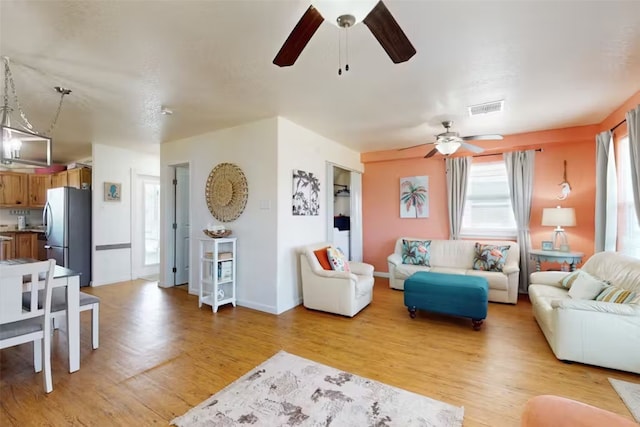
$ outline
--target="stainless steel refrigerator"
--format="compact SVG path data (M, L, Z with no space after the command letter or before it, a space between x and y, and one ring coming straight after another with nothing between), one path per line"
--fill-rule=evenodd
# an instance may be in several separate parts
M56 259L56 264L81 273L80 286L89 286L91 279L91 191L78 189L70 187L60 187L47 190L47 201L43 213L43 222L47 239L47 259Z

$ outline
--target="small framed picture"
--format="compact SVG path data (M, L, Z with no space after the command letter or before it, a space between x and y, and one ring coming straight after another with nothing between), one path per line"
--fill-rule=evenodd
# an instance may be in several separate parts
M121 184L112 182L104 182L104 201L121 201Z
M553 242L551 241L542 241L541 245L542 249L542 250L546 250L550 251L553 250Z

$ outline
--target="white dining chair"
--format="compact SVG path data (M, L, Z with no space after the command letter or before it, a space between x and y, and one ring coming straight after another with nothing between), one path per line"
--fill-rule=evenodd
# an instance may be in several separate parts
M79 296L80 312L91 310L92 314L92 325L91 329L92 337L92 347L95 351L99 346L99 311L100 299L93 295L80 291ZM66 318L66 294L64 289L54 289L52 293L51 314L53 329L58 329L61 321ZM23 306L26 307L30 305L31 297L30 293L23 293ZM42 300L42 294L39 299Z
M47 261L8 265L4 264L0 265L0 349L26 343L33 342L34 367L36 372L44 371L44 388L46 393L53 391L51 369L51 313L52 285L55 266L55 259ZM30 284L29 292L31 300L29 307L24 308L22 303L23 297L23 288L26 284ZM39 285L44 280L44 288L42 292L38 292ZM42 295L42 301L38 299L38 294Z

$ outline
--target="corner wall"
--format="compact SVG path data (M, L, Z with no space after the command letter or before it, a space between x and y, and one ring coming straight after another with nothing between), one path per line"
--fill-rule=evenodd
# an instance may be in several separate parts
M224 224L237 238L237 301L239 305L271 313L277 313L277 274L276 257L277 223L276 219L277 197L276 149L277 145L277 118L272 118L244 125L163 144L161 148L161 277L160 282L162 286L172 286L171 260L167 249L170 236L169 231L173 208L168 201L172 200L171 165L188 163L190 176L190 240L189 287L191 292L196 289L199 271L199 239L206 237L202 231L208 223L220 224L209 211L205 199L205 188L207 179L211 171L217 164L225 162L237 164L243 171L247 179L249 190L247 203L244 212L237 220Z
M96 286L129 280L132 278L132 263L131 248L104 250L96 251L96 246L119 244L131 244L132 213L131 208L132 193L131 182L132 171L149 175L159 175L159 157L116 147L99 144L92 144L92 154L93 160L92 177L92 286ZM104 201L104 182L112 182L121 183L121 201Z
M278 290L277 313L281 313L302 303L301 282L299 275L299 264L298 249L307 244L326 241L327 231L327 207L326 202L329 190L333 194L333 188L327 188L327 162L333 163L344 168L362 172L364 168L360 161L360 154L333 141L308 130L284 118L278 117L277 172L278 176L277 191L278 213L277 217L278 229L277 240ZM292 198L293 180L292 175L294 168L313 173L320 180L320 214L316 216L293 216L292 211Z

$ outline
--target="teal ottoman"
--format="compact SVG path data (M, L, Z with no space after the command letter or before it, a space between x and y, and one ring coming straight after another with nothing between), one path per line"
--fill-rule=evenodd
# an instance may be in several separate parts
M471 318L474 331L479 329L487 315L488 301L488 283L484 277L426 272L417 272L404 281L404 302L408 309L411 318L415 318L417 309L439 313Z

